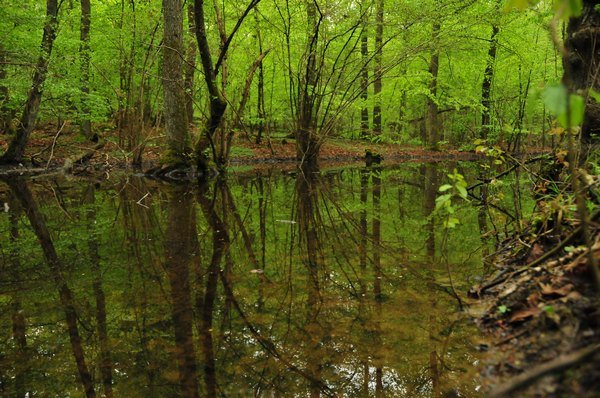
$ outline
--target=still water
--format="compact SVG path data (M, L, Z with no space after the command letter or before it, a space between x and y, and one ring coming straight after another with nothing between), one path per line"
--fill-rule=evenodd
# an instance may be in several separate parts
M445 173L455 167L473 181L470 164L406 164L393 168L351 168L316 172L312 170L232 173L227 179L192 185L173 185L133 176L110 176L95 180L68 178L0 182L0 278L0 396L214 397L429 397L480 396L475 368L479 355L473 347L477 331L460 312L458 300L483 272L481 232L487 228L485 215L470 203L457 203L458 226L448 232L434 211L438 186L449 181Z

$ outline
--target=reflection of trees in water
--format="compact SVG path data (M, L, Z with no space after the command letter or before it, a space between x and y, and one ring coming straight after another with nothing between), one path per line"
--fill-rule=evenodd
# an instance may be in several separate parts
M58 291L67 326L72 353L76 363L81 383L87 398L96 397L91 374L87 363L77 320L78 316L73 293L66 281L64 274L64 266L58 255L46 223L30 190L25 181L17 179L10 179L7 183L23 208L42 249L46 263L49 268L56 287Z
M322 173L307 168L290 177L245 177L240 185L220 180L195 187L168 186L133 178L117 186L117 196L87 185L83 201L86 207L61 227L70 234L61 234L59 251L76 244L86 260L64 276L78 296L95 303L97 307L81 305L86 351L96 355L86 357L97 391L106 394L109 377L103 374L103 363L112 365L114 395L143 396L205 396L247 394L265 395L360 396L429 396L433 388L441 393L449 379L447 322L443 315L448 308L436 277L435 260L411 270L407 255L435 254L435 235L440 223L431 222L421 229L423 208L433 209L437 185L433 169L397 174L393 184L385 183L388 173L377 166L358 170ZM399 214L406 218L400 224L414 230L400 231L390 218ZM402 201L397 201L398 178L410 182L402 185ZM88 275L85 282L76 281L82 270ZM81 232L90 238L68 241ZM399 241L412 246L409 251Z

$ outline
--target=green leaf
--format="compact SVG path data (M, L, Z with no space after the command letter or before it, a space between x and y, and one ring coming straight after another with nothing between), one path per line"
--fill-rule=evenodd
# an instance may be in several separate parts
M445 184L441 186L440 185L439 192L444 192L452 188L452 185L448 184Z
M589 94L595 101L600 103L600 93L594 90L595 89L590 89L589 92Z
M567 119L567 114L566 107L563 113L558 115L557 119L561 125L565 128L578 126L582 124L584 118L585 108L585 99L581 96L573 93L570 97L570 120Z
M562 84L557 84L553 85L550 85L545 88L542 94L543 101L546 107L551 113L557 116L566 113L567 103L566 105L567 91L566 87Z
M460 196L464 199L467 199L468 195L468 193L465 187L461 185L456 185L456 187Z

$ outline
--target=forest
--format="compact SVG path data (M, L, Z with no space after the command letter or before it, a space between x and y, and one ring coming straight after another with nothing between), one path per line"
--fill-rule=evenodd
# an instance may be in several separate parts
M596 397L600 388L600 150L600 0L30 0L2 0L0 16L0 396L33 397L295 396L328 397Z

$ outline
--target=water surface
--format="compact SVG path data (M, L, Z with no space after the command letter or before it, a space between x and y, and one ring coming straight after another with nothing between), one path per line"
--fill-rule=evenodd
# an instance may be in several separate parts
M7 204L0 218L0 395L52 397L79 396L152 397L201 396L254 397L329 396L366 397L405 397L479 396L475 366L478 356L471 341L478 331L462 317L454 292L461 296L483 271L480 232L486 229L486 219L477 208L466 203L458 205L459 226L448 232L433 211L438 187L447 181L445 170L456 165L406 164L393 168L352 168L317 173L313 170L233 174L225 180L189 185L172 185L136 177L118 176L100 180L66 179L0 182L0 201ZM470 165L461 164L458 170L471 176Z

